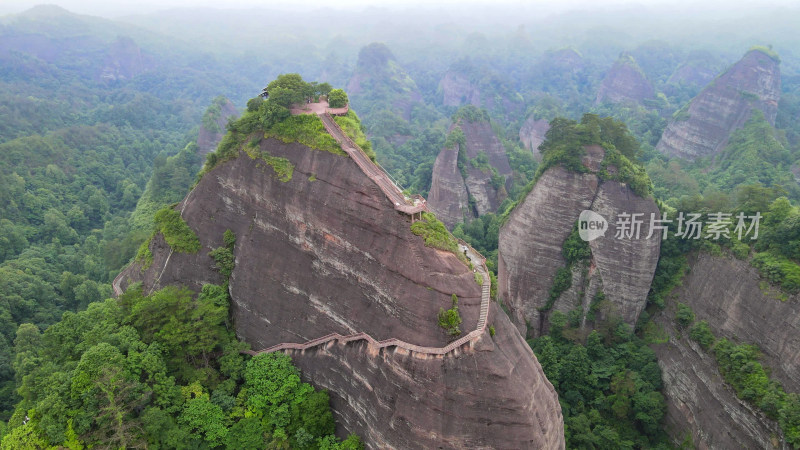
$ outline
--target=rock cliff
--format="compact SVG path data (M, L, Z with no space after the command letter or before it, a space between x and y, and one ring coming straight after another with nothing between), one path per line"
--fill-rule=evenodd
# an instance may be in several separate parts
M675 296L694 310L698 320L706 320L717 336L757 345L762 350L764 363L771 368L773 376L784 385L787 391L800 392L800 295L792 295L785 301L776 298L778 293L766 289L756 269L746 262L730 258L714 257L704 253L690 258L690 270L685 277L681 286L674 291Z
M203 157L207 154L215 150L217 146L224 136L229 119L235 118L238 114L234 104L230 100L220 97L214 101L205 114L197 137L198 154Z
M607 73L601 84L596 97L595 104L610 103L641 103L643 100L653 98L655 93L652 85L634 59L630 54L624 52Z
M536 119L531 115L523 124L519 133L520 140L526 148L532 152L537 161L541 161L541 155L538 148L544 141L546 134L550 127L549 122L544 119Z
M676 442L682 440L687 431L691 433L695 445L705 448L727 449L732 448L783 448L779 441L780 431L776 423L736 396L732 389L724 383L714 358L684 335L680 337L674 329L674 303L681 302L690 306L696 315L696 320L707 320L715 336L757 345L763 353L762 362L771 369L772 376L781 383L788 392L797 392L800 387L800 296L792 296L786 301L779 300L768 289L764 290L757 271L746 262L727 257L717 257L703 253L690 256L688 270L681 285L673 292L674 302L663 312L653 318L670 336L669 342L654 346L664 377L664 391L667 402L666 422Z
M701 157L713 157L724 149L732 132L743 126L750 116L753 109L760 109L769 123L774 126L780 94L780 73L778 56L767 54L764 50L752 49L740 61L718 77L704 89L685 107L676 113L672 121L665 130L656 148L667 155L690 159Z
M222 233L231 228L237 236L236 265L230 280L231 307L237 335L257 350L283 342L301 343L332 333L351 334L365 331L377 340L397 338L417 345L443 347L450 340L436 323L438 310L451 306L450 294L457 294L464 332L474 329L479 314L481 290L470 269L453 254L425 246L421 238L411 233L409 217L398 212L375 183L349 158L267 138L260 143L261 150L275 157L286 158L294 167L290 181L279 181L270 167L243 154L208 171L189 195L177 206L188 225L197 233L203 248L198 254L173 253L158 234L150 245L154 262L146 270L138 263L126 269L116 281L119 288L141 280L147 290L170 284L183 284L198 290L203 283L220 281L207 251L222 245ZM495 337L487 331L476 340L444 355L419 354L394 347L379 349L362 340L314 347L291 355L309 381L330 391L341 432L360 433L369 448L451 448L476 447L515 448L564 448L563 421L556 394L528 346L500 310L491 305L489 324L495 326Z
M455 143L453 148L443 148L434 164L431 187L428 200L429 206L445 224L451 227L467 218L472 218L494 211L507 196L506 185L512 173L504 147L495 134L487 117L473 120L462 116L454 125L463 132L463 141Z
M587 266L573 268L573 285L552 304L552 309L566 312L580 307L585 318L592 300L599 291L603 292L609 308L607 314L617 314L628 324L634 324L645 305L647 296L658 259L660 247L660 233L656 230L648 240L650 214L660 214L652 199L639 197L624 183L608 180L604 181L594 173L576 173L555 165L542 174L530 193L512 211L500 231L498 257L498 295L510 309L513 320L520 330L536 337L547 331L549 310L545 310L557 270L567 264L561 250L582 210L592 210L608 220L606 235L590 242L591 260ZM622 213L641 213L642 222L639 239L615 239L617 216ZM604 156L604 150L598 146L589 146L584 161L585 166L596 172Z

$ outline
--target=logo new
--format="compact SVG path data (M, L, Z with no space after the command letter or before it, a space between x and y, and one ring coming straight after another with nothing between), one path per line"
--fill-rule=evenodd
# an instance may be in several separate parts
M606 220L602 215L590 210L583 210L580 215L578 221L578 229L580 238L585 241L591 241L599 237L604 236L608 228L608 224Z

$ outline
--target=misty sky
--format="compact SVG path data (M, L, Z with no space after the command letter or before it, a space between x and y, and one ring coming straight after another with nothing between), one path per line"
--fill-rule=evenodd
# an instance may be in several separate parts
M0 15L20 12L39 4L55 4L76 13L110 17L148 13L166 9L200 7L206 8L241 9L253 8L312 9L327 6L339 9L352 8L362 9L371 6L384 6L406 8L424 5L429 8L437 6L450 7L462 7L466 4L486 4L490 2L469 0L436 0L432 1L416 0L337 0L333 3L321 0L133 0L0 0ZM737 6L741 8L762 7L768 5L798 7L798 0L759 0L757 5L745 0L714 0L710 1L686 0L563 0L556 1L548 0L492 0L491 5L500 5L509 11L518 5L527 10L535 8L552 13L575 9L591 9L648 6L666 6L679 9L699 9L710 12L716 9L727 10Z

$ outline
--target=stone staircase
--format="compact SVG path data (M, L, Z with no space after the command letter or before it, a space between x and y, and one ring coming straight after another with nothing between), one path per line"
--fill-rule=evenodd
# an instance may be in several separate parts
M443 347L426 347L413 344L394 338L379 341L364 332L348 335L333 333L302 343L281 343L259 351L246 351L242 353L253 355L283 351L301 351L334 343L346 344L352 342L365 341L369 347L380 349L394 347L426 355L444 355L480 337L485 331L488 319L491 281L485 258L465 242L459 239L460 246L465 249L476 270L482 277L480 313L475 328L467 334ZM395 209L410 215L427 210L427 203L420 197L412 199L405 196L399 188L382 169L375 165L363 151L343 131L328 113L318 114L326 129L363 171L395 205ZM415 253L415 257L421 259L421 255Z

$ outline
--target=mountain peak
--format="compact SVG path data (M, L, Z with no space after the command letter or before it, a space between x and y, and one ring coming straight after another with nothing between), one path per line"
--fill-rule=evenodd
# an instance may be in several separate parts
M737 63L719 76L684 107L675 114L672 121L664 132L656 148L666 154L690 159L716 155L724 149L732 132L742 127L751 116L753 108L762 111L767 121L774 126L776 117L781 83L778 55L767 47L753 47Z

